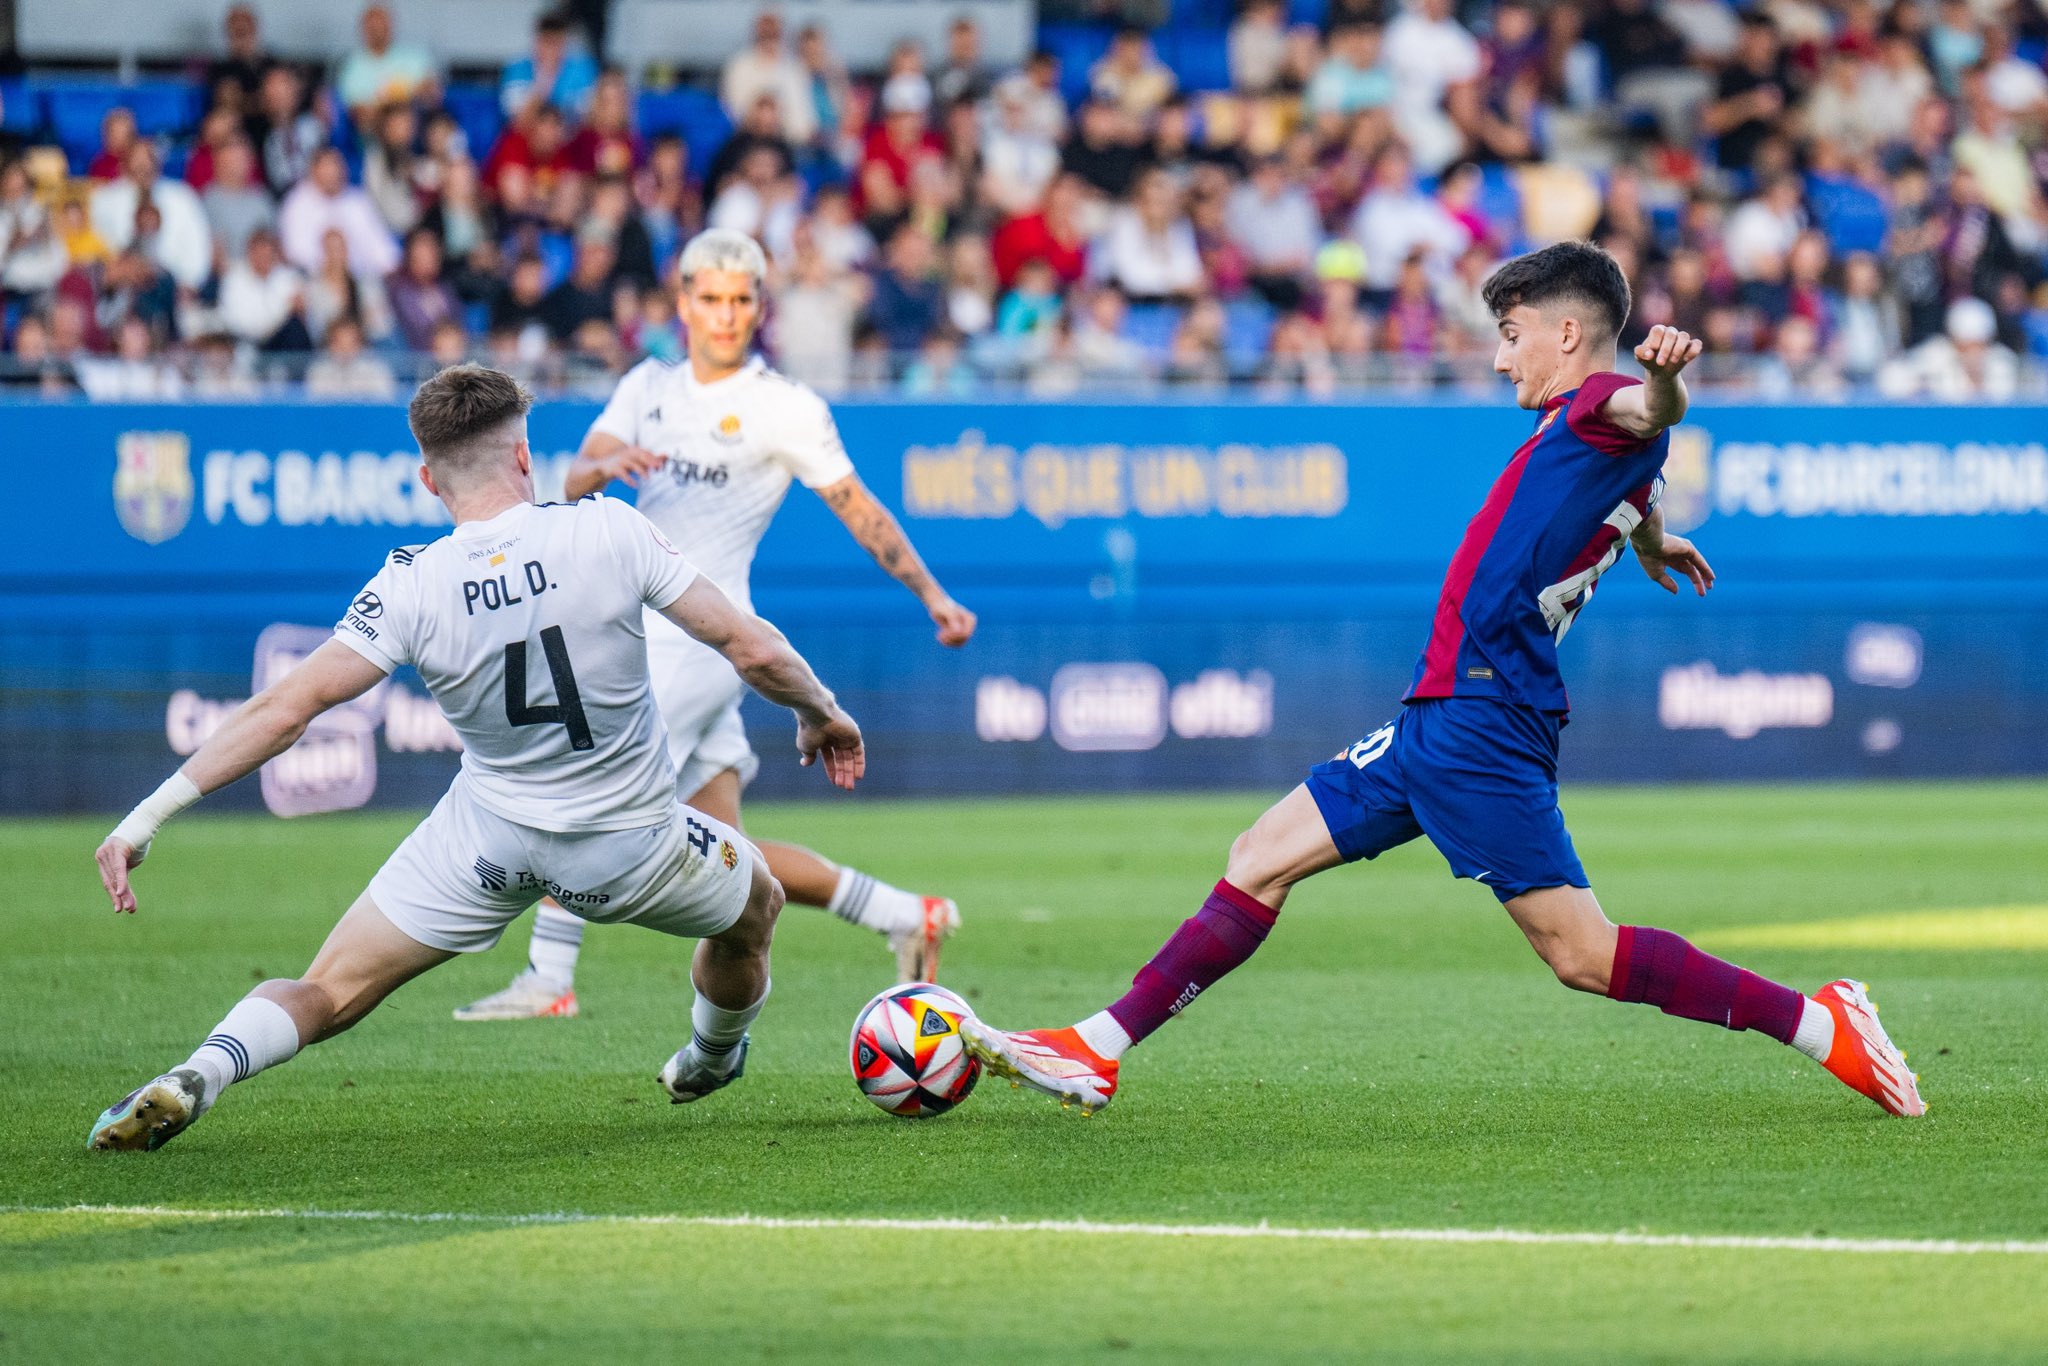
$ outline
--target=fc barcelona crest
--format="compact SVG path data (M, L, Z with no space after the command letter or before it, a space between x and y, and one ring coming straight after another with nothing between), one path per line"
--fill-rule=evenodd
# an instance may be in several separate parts
M172 431L122 432L117 441L117 463L113 488L115 509L121 525L132 536L148 544L160 544L178 535L188 522L195 496L188 435Z

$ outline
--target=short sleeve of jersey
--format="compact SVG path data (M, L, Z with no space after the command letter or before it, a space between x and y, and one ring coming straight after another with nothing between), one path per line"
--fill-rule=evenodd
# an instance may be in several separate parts
M676 602L698 577L699 572L647 517L628 504L599 495L595 500L608 520L608 532L631 587L645 605L658 611Z
M854 467L846 452L827 402L806 387L796 386L777 419L774 448L769 454L806 487L815 489L835 483L854 473Z
M1640 384L1640 380L1610 372L1601 372L1587 378L1569 403L1566 414L1567 425L1572 432L1588 445L1606 455L1619 456L1633 454L1646 444L1645 440L1626 431L1605 416L1602 409L1607 400L1620 390Z
M648 390L662 371L660 362L651 358L637 365L621 378L610 399L590 429L592 434L604 434L630 445L638 444L638 426Z
M412 662L410 634L415 613L415 586L410 580L413 548L393 550L382 569L352 601L333 631L337 638L387 674Z

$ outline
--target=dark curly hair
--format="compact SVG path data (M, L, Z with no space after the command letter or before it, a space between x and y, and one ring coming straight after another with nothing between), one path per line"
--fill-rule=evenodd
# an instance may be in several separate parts
M1630 311L1632 291L1614 256L1590 241L1562 241L1504 263L1487 281L1482 292L1484 301L1497 320L1519 305L1541 308L1563 301L1591 308L1595 315L1580 319L1586 327L1610 340L1618 335Z

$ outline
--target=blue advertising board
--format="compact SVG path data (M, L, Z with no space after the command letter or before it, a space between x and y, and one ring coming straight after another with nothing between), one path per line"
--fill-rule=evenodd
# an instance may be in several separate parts
M792 635L869 731L871 791L886 794L1218 786L1276 790L1392 713L1412 669L1449 551L1530 419L1509 405L1423 400L1372 403L844 402L836 410L849 452L949 589L981 614L982 630L964 651L941 649L916 603L873 566L817 499L794 490L756 558L755 603ZM1664 504L1674 525L1692 531L1721 576L1709 600L1669 599L1626 563L1612 571L1561 650L1575 705L1563 761L1568 779L1628 780L2048 773L2048 410L2033 408L1702 406L1675 435ZM79 402L0 407L0 463L16 492L0 519L0 810L124 809L294 652L334 620L391 547L441 535L447 515L419 484L402 408L382 405L95 405ZM400 676L361 713L308 740L230 800L285 811L432 800L453 770L454 740L416 679ZM794 764L786 722L763 704L749 709L766 795L824 795L821 782ZM542 487L557 486L596 405L554 401L532 416Z

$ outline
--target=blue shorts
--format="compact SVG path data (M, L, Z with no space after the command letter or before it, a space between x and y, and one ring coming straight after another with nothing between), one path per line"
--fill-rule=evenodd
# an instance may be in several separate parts
M1560 717L1531 708L1484 698L1425 699L1404 707L1400 716L1331 760L1313 768L1306 782L1345 861L1369 858L1425 835L1448 860L1454 876L1482 881L1503 903L1528 891L1549 886L1590 886L1557 806L1556 769Z

